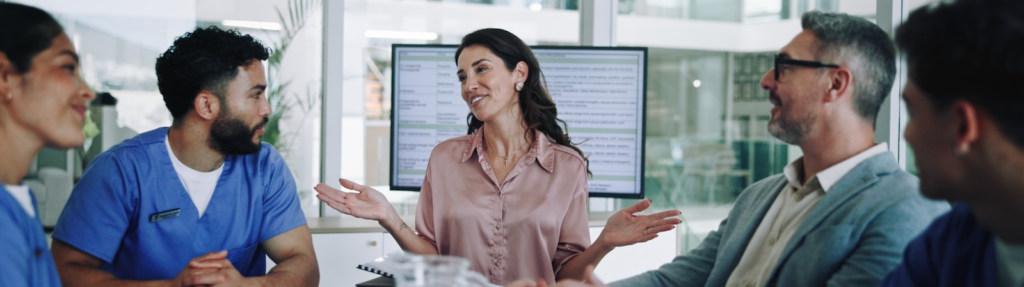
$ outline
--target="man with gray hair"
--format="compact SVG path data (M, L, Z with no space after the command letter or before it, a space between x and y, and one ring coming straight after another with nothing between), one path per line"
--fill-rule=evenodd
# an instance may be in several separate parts
M741 193L729 215L698 247L657 269L609 285L617 286L874 286L901 261L902 248L935 217L950 209L947 203L927 200L918 193L918 178L900 169L885 143L876 144L873 139L875 116L893 84L895 72L895 48L889 37L877 26L864 19L844 14L810 12L802 16L803 30L775 57L775 66L761 79L761 86L770 93L772 117L768 125L769 132L780 140L800 147L804 155L785 167L783 173L754 183ZM560 286L601 286L592 276L587 283L559 282Z
M900 169L885 143L874 143L874 122L881 105L893 85L895 74L895 46L885 32L865 19L844 14L809 12L802 16L802 31L776 55L774 68L766 73L760 84L770 95L772 117L768 125L769 132L784 142L799 146L805 155L786 166L783 173L754 183L740 195L727 219L723 220L718 230L710 233L699 247L656 270L610 284L620 286L875 286L901 259L901 253L906 244L934 218L950 208L946 203L926 200L918 192L918 178Z

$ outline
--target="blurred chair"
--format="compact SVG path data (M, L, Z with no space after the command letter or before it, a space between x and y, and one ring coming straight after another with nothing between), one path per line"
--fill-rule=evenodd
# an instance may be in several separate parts
M734 199L730 192L735 188L732 178L748 177L748 171L738 169L736 154L730 146L715 143L693 146L688 154L689 156L685 163L686 169L682 170L691 181L685 185L689 195L695 203L712 204L730 203Z
M26 178L25 182L33 192L36 198L38 206L38 212L37 216L40 220L43 226L50 228L54 227L60 215L70 196L73 186L73 181L72 176L68 171L56 168L48 167L44 167L35 172L34 168Z
M717 152L711 157L712 163L710 166L710 170L705 181L705 190L709 196L709 203L730 203L736 198L733 198L733 178L741 177L746 178L749 173L745 170L741 170L737 169L737 162L736 153L729 147Z

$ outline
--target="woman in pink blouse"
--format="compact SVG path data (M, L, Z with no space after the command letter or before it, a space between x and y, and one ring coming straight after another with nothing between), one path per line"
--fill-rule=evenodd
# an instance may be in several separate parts
M403 249L411 253L455 255L469 259L473 270L482 274L495 284L503 285L522 278L541 279L550 282L565 278L582 279L586 265L596 265L612 248L650 240L679 224L678 211L669 211L647 216L632 215L650 206L650 201L643 201L612 216L599 237L590 244L587 211L588 190L587 185L588 161L560 127L554 102L542 84L543 78L537 59L526 44L509 32L499 29L482 29L465 36L456 53L457 74L461 83L462 98L470 108L468 135L447 140L436 146L431 154L418 203L415 232L405 224L383 195L369 187L341 179L341 185L359 193L345 193L323 184L317 185L318 198L342 213L377 221L392 234Z

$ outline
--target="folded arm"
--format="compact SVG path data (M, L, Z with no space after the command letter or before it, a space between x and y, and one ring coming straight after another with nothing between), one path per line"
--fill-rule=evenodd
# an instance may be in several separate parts
M277 264L262 278L263 286L317 286L319 282L319 269L311 238L311 232L306 224L292 230L274 237L262 244L269 257Z
M58 239L54 239L52 245L52 252L57 270L64 286L75 287L100 286L109 287L146 287L181 286L182 275L174 279L154 281L144 281L122 280L117 278L112 274L99 268L106 262L98 258L80 250ZM187 267L182 272L185 276L199 270Z

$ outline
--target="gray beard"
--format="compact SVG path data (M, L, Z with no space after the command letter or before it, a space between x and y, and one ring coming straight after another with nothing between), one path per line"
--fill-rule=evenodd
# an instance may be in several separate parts
M806 136L810 130L811 122L814 120L810 118L801 119L797 119L793 121L789 121L781 119L776 119L774 118L769 121L768 128L769 133L781 141L787 143L787 144L798 145L802 144Z

